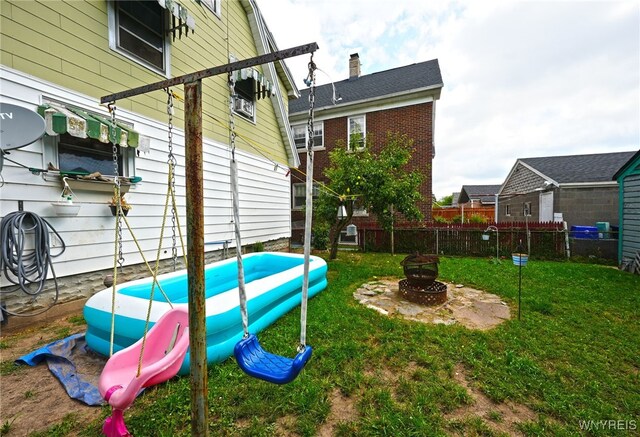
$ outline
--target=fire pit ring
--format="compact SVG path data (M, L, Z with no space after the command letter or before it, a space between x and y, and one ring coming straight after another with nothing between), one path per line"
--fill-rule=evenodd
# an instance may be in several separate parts
M411 284L408 279L399 280L399 293L404 299L417 304L430 306L442 304L447 301L447 284L437 281L433 281L428 287L416 286Z

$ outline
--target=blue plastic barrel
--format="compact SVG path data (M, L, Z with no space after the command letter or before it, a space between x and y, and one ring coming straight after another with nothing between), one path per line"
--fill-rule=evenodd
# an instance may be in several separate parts
M575 226L571 226L570 233L570 237L578 239L598 239L598 228L595 226L577 226L573 225Z

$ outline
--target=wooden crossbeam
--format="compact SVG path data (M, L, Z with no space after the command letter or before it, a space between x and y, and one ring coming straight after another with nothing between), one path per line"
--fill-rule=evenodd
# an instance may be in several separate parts
M205 78L254 66L285 59L313 52L319 48L316 42L311 43L250 58L206 69L169 79L112 94L101 97L101 104L114 102L121 99L171 87L188 83L192 83Z

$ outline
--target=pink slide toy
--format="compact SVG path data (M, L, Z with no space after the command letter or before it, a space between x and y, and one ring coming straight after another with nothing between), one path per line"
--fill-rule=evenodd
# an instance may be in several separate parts
M102 396L112 407L112 415L106 419L103 428L103 433L109 437L118 437L130 435L124 422L123 413L133 402L138 394L143 388L164 382L176 375L182 364L189 345L189 320L186 306L171 309L163 315L149 331L146 337L140 375L138 376L138 366L142 349L143 339L139 340L131 346L116 353L108 360L100 376L98 387Z

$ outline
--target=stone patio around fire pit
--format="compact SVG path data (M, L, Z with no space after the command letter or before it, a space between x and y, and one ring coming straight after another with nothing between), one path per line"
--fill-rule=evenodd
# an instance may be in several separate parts
M388 316L397 315L409 320L426 323L452 325L460 324L470 329L485 330L493 328L506 320L510 319L510 310L508 305L497 296L486 292L459 285L447 284L447 301L441 305L427 306L420 305L402 299L398 292L398 279L385 279L377 280L364 284L353 294L355 299L368 307Z

